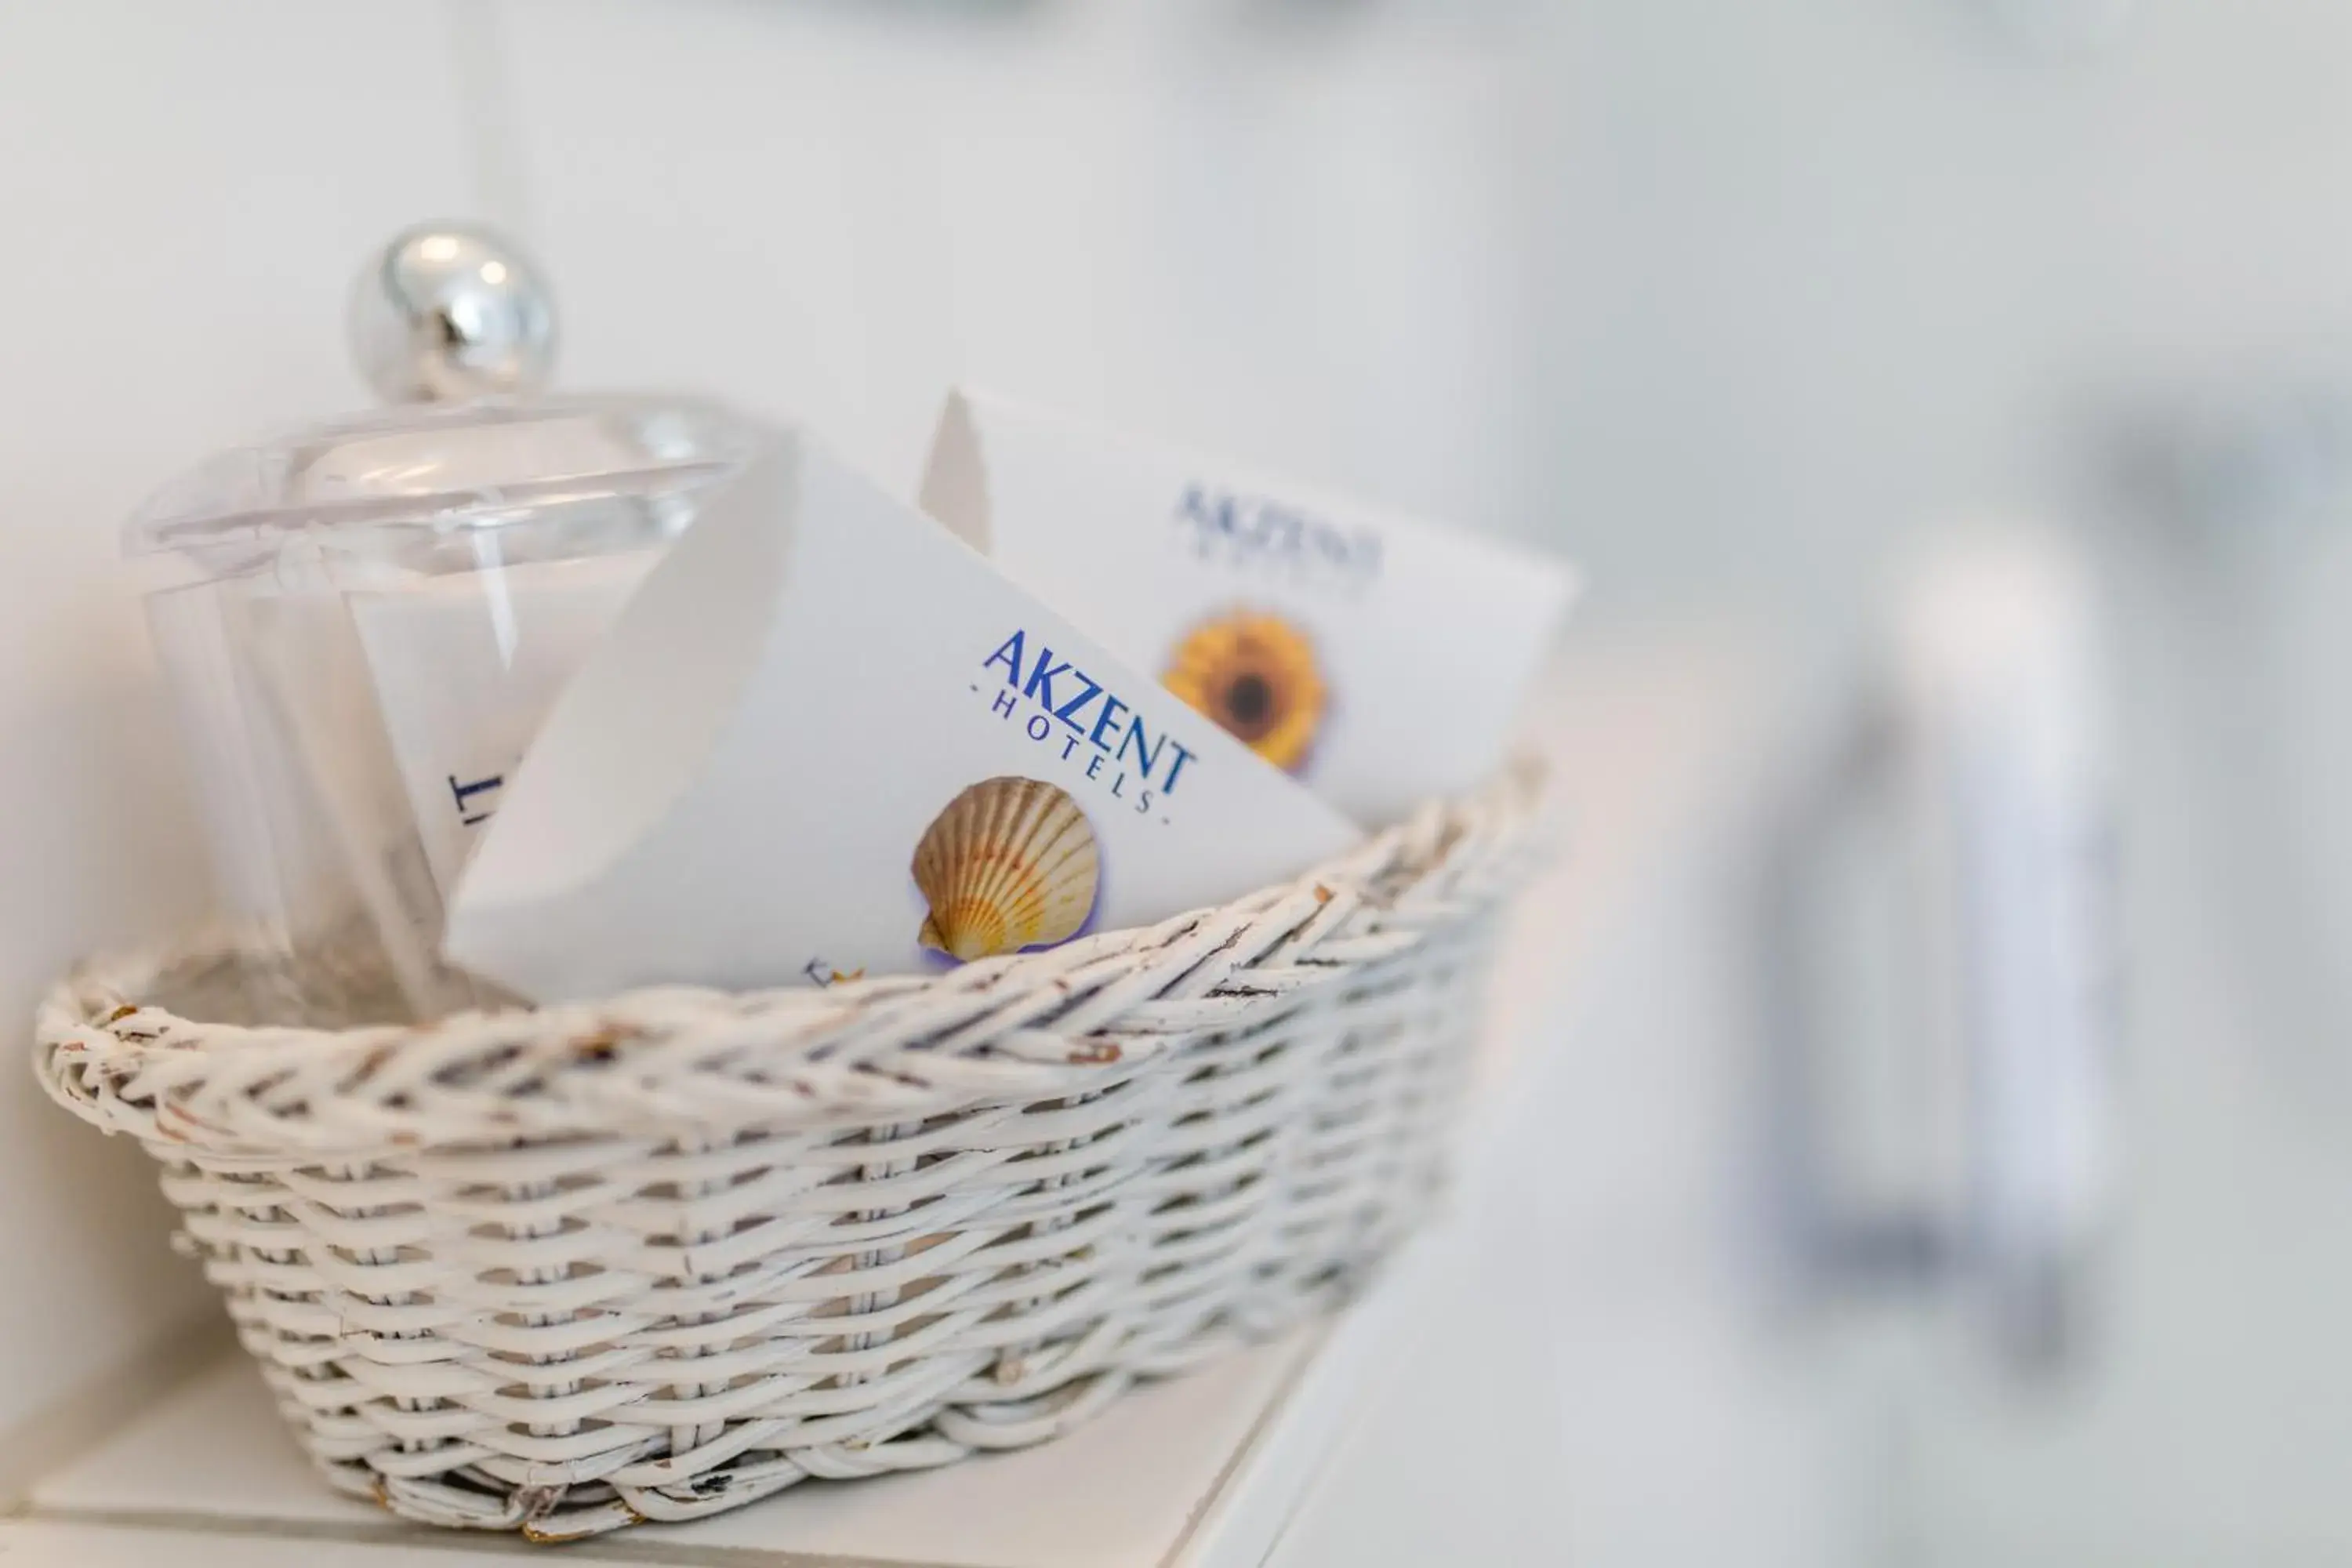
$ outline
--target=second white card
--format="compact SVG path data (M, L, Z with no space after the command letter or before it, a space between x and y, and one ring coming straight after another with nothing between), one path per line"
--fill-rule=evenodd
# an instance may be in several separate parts
M1421 801L1470 788L1500 765L1518 705L1575 591L1576 576L1563 563L1467 531L1375 511L1143 441L1110 435L967 391L950 399L920 496L926 510L1089 633L1366 826L1404 816Z

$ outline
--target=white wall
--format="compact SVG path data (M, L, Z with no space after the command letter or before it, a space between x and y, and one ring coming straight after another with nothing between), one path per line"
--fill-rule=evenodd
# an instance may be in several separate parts
M347 275L370 240L415 213L467 203L471 187L440 16L281 0L241 5L233 23L218 10L100 3L0 9L0 579L9 593L0 639L0 1012L16 1060L0 1079L0 1424L20 1417L190 1315L203 1301L199 1281L162 1248L162 1212L137 1150L101 1142L45 1102L22 1065L25 1027L42 985L79 952L184 922L200 910L205 879L137 610L115 558L115 524L150 487L209 448L351 401L331 335Z
M570 376L578 383L689 382L761 410L803 414L881 474L903 482L916 471L942 388L959 377L1192 439L1429 509L1503 522L1520 500L1500 450L1520 311L1505 238L1504 69L1484 29L1439 22L1328 21L1275 30L1240 24L1230 6L1112 0L1037 5L644 4L627 0L514 0L495 29L509 82L520 227L561 277L571 325Z
M2103 425L2123 405L2336 356L2352 338L2352 11L2324 0L2137 0L2131 26L2104 49L2056 58L2005 45L1994 0L1811 0L1771 5L1692 0L1570 0L1524 8L1546 81L1530 99L1531 206L1540 225L1538 413L1548 421L1552 527L1591 558L1601 596L1757 585L1820 611L1842 608L1906 539L1985 508L2079 513ZM2126 8L2100 0L2005 0L2020 14Z

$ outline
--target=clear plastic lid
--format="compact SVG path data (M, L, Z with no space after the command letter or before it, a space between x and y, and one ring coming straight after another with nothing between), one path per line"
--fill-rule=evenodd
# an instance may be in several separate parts
M628 397L416 405L376 411L220 453L160 488L128 521L121 539L127 556L270 546L296 534L316 537L321 530L409 528L446 534L501 526L599 500L653 498L698 489L742 465L763 442L761 429L711 403Z
M638 396L541 397L553 360L553 309L528 258L496 236L457 225L425 225L394 237L355 279L347 325L361 374L390 405L219 453L160 488L125 524L121 543L147 579L149 625L189 743L194 780L229 906L279 938L304 1001L370 1016L428 1018L485 1000L483 989L438 956L445 900L546 712L673 540L689 527L708 499L776 439L767 428L703 401ZM363 1003L344 996L353 976L366 976Z

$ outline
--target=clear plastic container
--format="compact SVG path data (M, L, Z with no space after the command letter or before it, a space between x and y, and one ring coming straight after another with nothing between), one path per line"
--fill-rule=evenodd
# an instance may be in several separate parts
M124 549L160 574L147 602L154 639L188 739L197 791L228 908L280 935L293 1001L306 1011L425 1018L494 999L437 958L443 908L470 844L558 692L666 544L691 522L699 505L771 438L761 428L707 404L619 399L552 401L486 400L390 409L220 455L161 489L127 525Z

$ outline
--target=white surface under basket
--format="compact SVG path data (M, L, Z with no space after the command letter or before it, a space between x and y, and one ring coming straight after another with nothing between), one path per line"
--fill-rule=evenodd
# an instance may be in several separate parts
M1429 809L1314 874L1209 911L923 977L746 994L653 990L600 1003L347 1029L191 1022L189 998L256 994L262 960L232 943L78 973L41 1010L36 1054L48 1092L89 1122L139 1137L295 1433L333 1484L426 1521L562 1539L735 1508L807 1477L852 1478L933 1465L1066 1432L1128 1387L1293 1321L1343 1295L1428 1208L1443 1179L1454 1110L1475 1048L1500 905L1538 858L1536 777L1523 769L1472 800Z

